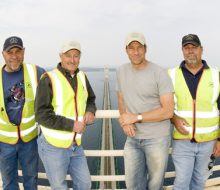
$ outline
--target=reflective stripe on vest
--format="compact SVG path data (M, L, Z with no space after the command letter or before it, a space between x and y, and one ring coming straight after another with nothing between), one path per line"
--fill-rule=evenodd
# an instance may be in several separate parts
M85 75L81 70L77 74L77 94L76 94L67 80L59 70L57 69L47 73L50 79L52 84L53 96L52 101L52 105L56 114L73 120L82 121L84 116L88 94L86 86L86 80ZM45 126L41 126L42 132L47 142L56 147L67 148L71 146L75 136L75 140L78 146L81 144L81 134L76 134L73 132L65 131L50 129Z
M34 111L34 100L36 91L37 83L37 73L36 66L34 65L27 64L23 63L24 83L25 96L25 100L22 112L22 116L20 126L13 125L15 124L10 123L8 116L5 110L4 99L3 85L2 76L2 69L4 68L1 68L0 75L0 98L1 104L0 102L1 110L3 110L0 114L0 142L2 142L10 144L16 144L19 138L19 135L24 142L28 142L37 136L37 128L35 120ZM19 127L20 134L18 134L18 127Z
M217 138L219 133L219 113L217 105L217 99L219 95L219 70L211 68L209 69L204 69L200 80L197 88L196 101L193 101L191 94L185 81L184 77L180 68L169 69L169 74L172 80L175 91L174 100L175 104L174 111L177 116L181 117L186 119L190 126L185 127L189 131L189 135L181 135L174 127L173 137L176 139L188 139L195 138L199 142L209 141ZM195 102L195 117L194 119L193 104ZM193 126L193 120L195 120L195 126ZM194 131L194 137L193 134L193 129Z

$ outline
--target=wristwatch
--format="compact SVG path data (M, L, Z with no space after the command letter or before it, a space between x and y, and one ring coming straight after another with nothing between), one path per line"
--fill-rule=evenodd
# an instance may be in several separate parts
M144 119L143 118L142 114L138 114L137 116L138 122L140 122Z

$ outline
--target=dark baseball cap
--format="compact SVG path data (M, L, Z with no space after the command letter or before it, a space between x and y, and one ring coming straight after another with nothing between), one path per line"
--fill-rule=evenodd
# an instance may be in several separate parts
M4 43L3 47L3 51L7 51L14 47L19 47L17 48L23 49L23 43L21 38L16 36L12 36L8 38L7 38Z
M201 46L201 43L199 37L195 34L190 34L183 36L182 41L182 47L183 47L188 44L191 44L195 46Z

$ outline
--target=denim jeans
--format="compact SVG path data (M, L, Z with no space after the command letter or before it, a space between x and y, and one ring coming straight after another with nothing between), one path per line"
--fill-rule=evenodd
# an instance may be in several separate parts
M208 165L210 161L210 157L212 153L215 142L215 141L206 142L200 143L195 143L191 142L188 140L173 140L173 144L172 157L174 164L176 173L176 177L174 183L174 190L203 190L205 185L205 183L211 173L208 168Z
M171 139L169 135L161 138L149 139L136 139L128 137L125 144L124 151L125 171L125 175L126 185L128 190L162 190L164 175L166 170L168 158L168 153Z
M38 146L39 154L45 168L48 179L53 190L67 190L68 188L67 183L65 179L67 174L69 173L73 181L73 189L76 190L87 190L91 189L91 178L88 167L86 158L82 146L74 146L74 145L69 148L65 149L66 148L58 148L49 144L44 137L42 133L38 139Z
M13 145L0 142L0 168L2 177L3 185L3 189L6 190L19 190L18 181L18 160L20 164L22 169L23 179L23 186L25 190L37 190L37 185L38 163L38 157L37 144L36 139L33 140L27 143L23 143L20 139L17 144Z

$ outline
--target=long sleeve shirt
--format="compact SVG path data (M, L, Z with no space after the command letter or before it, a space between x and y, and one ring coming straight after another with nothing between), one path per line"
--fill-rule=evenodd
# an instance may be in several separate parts
M65 117L60 115L56 115L53 108L52 103L53 94L52 91L52 84L50 79L48 75L46 73L41 79L38 86L36 94L35 105L35 113L36 121L40 124L47 127L48 128L59 130L68 131L73 131L74 124L74 120ZM96 109L95 100L96 97L90 84L86 76L86 84L88 93L88 97L86 107L86 112L91 112L95 114ZM75 92L76 92L77 85L76 87L77 80L76 75L79 71L79 69L76 70L74 76L72 77L68 71L61 67L61 66L60 62L57 67L58 69L66 78Z

